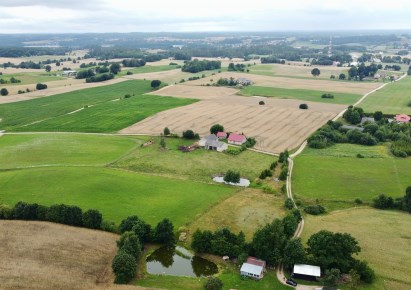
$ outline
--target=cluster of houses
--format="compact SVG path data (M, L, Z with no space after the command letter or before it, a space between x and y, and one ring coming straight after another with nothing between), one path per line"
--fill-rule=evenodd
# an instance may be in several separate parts
M228 135L227 133L223 132L219 132L216 134L212 134L204 137L200 139L199 144L200 147L204 147L205 149L210 150L221 152L222 152L228 149L228 144L239 145L241 146L243 144L247 141L247 139L244 135L240 134L232 133ZM226 140L226 138L228 143L222 142L222 140Z
M240 269L240 275L242 276L251 278L257 280L261 280L264 276L265 271L266 273L266 262L251 256L247 258L247 261L243 263ZM317 266L302 264L295 264L293 268L292 277L295 278L315 281L316 279L321 277L321 267Z

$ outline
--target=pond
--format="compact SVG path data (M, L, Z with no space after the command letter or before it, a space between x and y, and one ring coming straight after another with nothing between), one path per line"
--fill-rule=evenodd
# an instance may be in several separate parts
M151 255L147 257L147 272L151 274L161 274L175 276L198 277L209 276L218 272L218 268L216 264L210 261L194 255L182 247L176 246L163 246L152 253Z
M231 185L246 187L248 187L250 185L250 181L248 179L240 178L240 182L238 183L228 183L224 181L224 177L220 176L216 176L218 177L214 177L213 180L214 182L223 183Z

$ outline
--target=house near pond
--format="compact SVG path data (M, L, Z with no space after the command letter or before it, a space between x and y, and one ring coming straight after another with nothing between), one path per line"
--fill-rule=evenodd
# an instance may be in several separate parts
M262 279L264 276L265 269L266 265L266 262L253 257L248 257L246 262L244 263L243 264L240 270L240 274L243 276L252 278L258 280Z
M222 152L228 149L228 145L226 143L219 141L218 137L214 134L211 134L200 139L199 144L199 146L203 147L207 150L212 150L220 152Z
M239 134L231 133L229 137L228 138L228 142L229 144L240 145L244 144L247 140L247 138L243 135Z

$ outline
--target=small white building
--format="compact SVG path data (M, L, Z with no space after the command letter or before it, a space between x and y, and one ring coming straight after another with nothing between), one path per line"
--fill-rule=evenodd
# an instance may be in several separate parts
M75 77L77 74L77 72L72 70L67 70L62 72L62 76L67 77Z
M211 134L211 135L204 137L199 141L199 146L203 147L207 150L212 150L220 152L222 152L228 149L228 144L225 143L218 140L218 138L215 134Z
M263 266L255 265L248 263L243 263L243 264L240 270L240 274L243 276L244 276L259 280L263 278L264 274L264 270Z
M306 279L310 280L314 280L321 277L321 268L318 266L309 265L303 264L295 264L293 270L292 277Z

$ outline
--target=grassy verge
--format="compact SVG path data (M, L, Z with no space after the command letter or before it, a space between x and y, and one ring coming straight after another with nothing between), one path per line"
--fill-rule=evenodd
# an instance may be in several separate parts
M347 232L351 234L358 240L362 250L358 258L366 260L375 271L377 275L376 282L372 285L365 285L362 289L411 289L411 277L408 272L411 267L411 245L410 241L411 237L409 230L411 226L411 215L403 212L395 211L384 211L367 208L360 209L351 209L333 212L324 216L307 216L304 230L302 238L305 242L313 234L323 229L325 229L335 232Z
M2 105L0 107L1 129L15 131L69 131L92 132L111 132L119 130L160 111L190 104L196 101L191 99L182 99L149 95L143 95L151 90L150 81L128 81L108 86L86 89L53 96L26 101ZM131 94L130 98L122 98L127 94Z
M334 99L321 98L321 95L329 92L313 90L295 89L289 89L269 87L253 86L248 86L241 90L240 94L244 96L261 96L277 98L286 99L290 98L295 99L317 102L339 104L353 104L362 96L358 94L342 93L336 93L330 92L334 95Z
M372 94L365 100L361 103L361 107L368 112L382 111L383 113L392 114L411 114L411 107L408 105L411 100L410 85L411 87L411 77L408 76L400 81L392 83L388 85L382 89Z
M313 149L309 148L305 149L303 153L296 158L294 167L293 178L293 191L298 198L308 202L314 202L318 200L322 203L326 203L333 209L354 206L354 200L359 197L365 202L370 202L376 196L382 193L395 197L404 196L405 188L410 185L409 173L411 169L411 163L409 159L396 158L388 154L388 149L384 146L376 146L370 147L358 145L346 144L337 144L327 149ZM362 154L366 158L356 158L358 153Z

